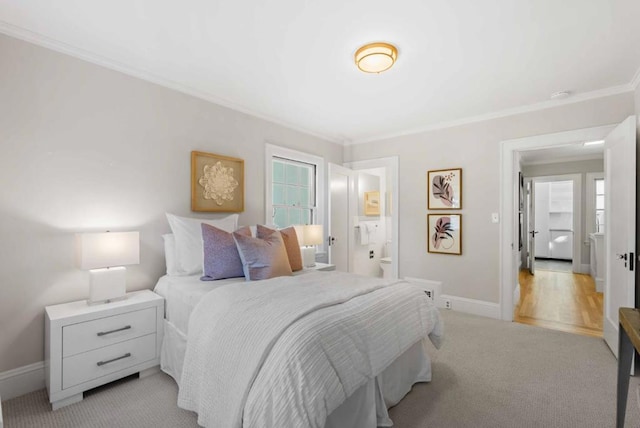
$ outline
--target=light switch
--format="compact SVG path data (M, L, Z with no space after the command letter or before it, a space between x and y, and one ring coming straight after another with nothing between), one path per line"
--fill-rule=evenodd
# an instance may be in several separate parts
M499 223L499 213L492 213L491 215L491 219L492 223Z

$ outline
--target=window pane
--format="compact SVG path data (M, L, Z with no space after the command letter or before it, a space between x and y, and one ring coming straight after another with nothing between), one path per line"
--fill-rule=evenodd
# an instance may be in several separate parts
M284 205L285 203L285 186L282 184L275 184L274 182L273 187L273 204L276 205Z
M603 195L605 190L604 187L604 180L602 179L597 179L596 181L595 179L596 185L596 194L602 195L602 193Z
M289 226L287 212L287 208L275 208L275 214L273 219L273 223L278 227L281 228Z
M311 214L311 210L309 209L305 209L302 211L302 215L301 224L310 224L312 223Z
M300 168L294 165L288 164L286 166L286 183L289 184L298 184L299 182L299 170Z
M306 167L301 167L300 176L300 184L303 185L309 185L309 184L311 180L311 175L313 171L314 168L310 166L308 167L304 166Z
M287 197L286 204L290 206L297 206L299 205L300 197L300 192L298 187L294 186L287 186Z
M603 210L605 207L605 199L604 195L598 196L596 196L596 209L599 210Z
M596 212L596 224L598 227L598 231L600 231L600 226L604 227L605 219L605 213L603 210L599 210L597 211Z
M280 183L284 183L285 167L284 163L279 162L275 161L273 163L273 181L276 182Z
M302 187L298 189L300 193L299 196L300 205L304 207L309 207L311 206L310 199L310 195L309 188L305 187Z
M301 212L302 210L298 208L289 208L289 225L301 224L302 218Z

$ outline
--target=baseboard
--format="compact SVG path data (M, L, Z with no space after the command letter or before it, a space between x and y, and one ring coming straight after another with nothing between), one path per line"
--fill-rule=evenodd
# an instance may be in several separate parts
M514 289L513 296L513 300L514 306L518 304L519 304L520 300L521 292L520 284L518 283L517 283Z
M5 401L25 394L45 388L45 371L44 362L38 362L32 364L7 371L0 374L0 397Z
M448 295L442 295L440 301L449 300L451 303L451 309L457 311L495 319L501 319L501 314L500 305L496 303L460 297ZM444 308L444 303L438 306Z
M577 273L586 274L590 274L590 264L581 264L579 269L581 270Z

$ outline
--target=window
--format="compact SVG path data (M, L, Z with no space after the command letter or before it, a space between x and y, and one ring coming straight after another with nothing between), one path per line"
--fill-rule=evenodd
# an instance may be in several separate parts
M315 196L316 190L316 165L275 156L272 159L272 223L281 228L301 224L313 224L315 220L316 200Z
M604 232L605 222L605 186L604 179L599 178L594 180L595 182L595 232Z
M266 144L265 182L266 186L265 193L265 224L273 224L280 228L302 224L323 224L324 214L324 158L270 144Z

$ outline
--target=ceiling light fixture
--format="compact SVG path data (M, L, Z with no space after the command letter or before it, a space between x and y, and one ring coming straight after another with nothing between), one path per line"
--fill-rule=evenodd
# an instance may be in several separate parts
M595 140L597 141L584 142L583 145L586 146L601 145L605 143L605 141L603 140Z
M365 45L358 49L355 54L355 63L360 70L367 73L380 73L387 70L393 66L397 58L398 53L396 47L387 43L379 42Z

